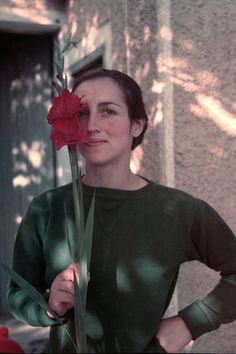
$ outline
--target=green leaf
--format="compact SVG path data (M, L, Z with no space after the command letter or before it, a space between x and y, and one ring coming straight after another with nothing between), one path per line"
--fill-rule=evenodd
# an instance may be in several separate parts
M59 41L57 39L55 42L55 56L54 61L56 65L57 73L61 75L63 75L64 67L64 62L62 53L60 47Z
M63 54L69 49L71 45L75 47L77 47L77 41L76 43L73 39L72 41L72 34L71 32L65 41L62 48L62 54Z
M62 53L61 54L60 44L58 40L56 40L55 43L55 55L58 61L62 60L61 59Z
M78 48L78 43L74 41L71 42L71 43L74 47Z
M81 247L80 262L80 267L81 271L80 276L80 281L79 286L81 290L81 291L82 300L85 307L87 295L87 290L89 279L89 270L91 257L92 245L93 234L94 220L95 197L95 192L92 201L90 207L86 223Z
M62 53L64 54L70 47L72 45L75 47L77 47L77 43L75 42L70 41L65 47L64 49L63 47Z
M62 72L63 74L64 68L64 56L62 56L61 61Z
M79 288L81 296L81 300L84 307L85 307L86 303L86 299L88 282L88 272L87 261L86 256L81 255L80 268L80 275Z
M65 76L63 83L63 88L67 88L68 84L68 80L67 75L66 73Z
M47 311L60 322L62 322L61 321L57 314L51 309L46 301L42 295L29 283L17 273L6 265L1 262L0 261L0 266L6 271L18 286L22 289L37 303L46 311Z
M54 61L56 68L57 71L60 75L62 72L61 63L56 59L54 59Z
M62 90L63 89L61 85L60 85L55 81L53 79L52 84L52 86L58 94L59 96L61 94Z
M96 189L95 189L92 200L87 218L85 227L83 240L82 247L82 253L87 255L87 259L88 269L90 266L91 257L92 243L93 236L94 222L94 217L95 203L95 199Z
M80 213L81 215L79 228L83 235L84 231L84 215L83 198L83 192L81 178L79 177L77 180L78 192L80 208ZM79 168L78 176L82 176L81 175L81 169ZM81 249L81 246L80 247Z
M72 221L68 218L66 208L65 202L64 204L65 220L66 237L68 242L68 244L69 248L71 257L73 261L73 263L77 263L79 262L77 250L75 243L75 240L76 236L74 232L75 231L73 226L74 226Z
M79 151L78 150L78 146L76 146L76 169L77 179L78 191L80 207L80 212L81 216L80 221L80 229L82 233L84 230L84 215L83 198L83 192L81 178L81 169L79 165L80 157Z
M75 321L76 339L79 352L80 353L88 353L86 335L85 313L85 307L83 306L83 302L81 296L78 282L77 280L75 271L73 269L74 277L74 283L75 303L75 317L74 315Z
M71 32L65 41L64 44L62 48L62 53L64 54L66 51L70 46L71 44L72 34Z

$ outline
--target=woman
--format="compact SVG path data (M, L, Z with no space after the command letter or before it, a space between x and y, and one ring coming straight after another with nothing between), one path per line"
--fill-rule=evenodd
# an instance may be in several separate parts
M86 73L79 78L74 87L74 93L80 96L87 105L80 113L78 118L82 128L87 131L88 141L80 144L79 148L86 161L86 172L82 179L84 204L87 213L94 189L96 185L96 202L93 244L87 303L87 332L90 352L178 352L187 344L201 335L236 319L236 240L230 229L215 211L206 203L184 192L162 186L132 173L129 166L131 150L141 143L147 127L147 118L140 89L136 82L128 76L118 71L103 69ZM65 326L73 333L73 309L74 303L73 270L75 266L79 278L79 264L72 264L64 230L64 201L70 211L69 216L73 222L73 206L71 185L67 185L45 193L34 199L20 227L16 240L14 256L14 269L21 274L46 297L51 308L63 318L65 324L61 325L47 313L34 303L12 281L9 293L9 299L13 314L19 319L36 326L51 326L50 335L50 347L52 352L73 352L73 346L63 330ZM216 287L205 299L196 301L173 317L162 319L171 299L176 282L180 265L190 260L199 260L222 274L222 279Z

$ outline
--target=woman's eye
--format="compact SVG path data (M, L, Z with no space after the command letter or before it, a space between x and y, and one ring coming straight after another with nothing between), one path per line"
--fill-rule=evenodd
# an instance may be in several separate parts
M89 115L89 111L87 110L81 110L78 114L78 118L80 119L84 119L88 117Z
M104 115L111 116L109 115L114 115L115 113L115 111L111 109L107 108L103 110Z

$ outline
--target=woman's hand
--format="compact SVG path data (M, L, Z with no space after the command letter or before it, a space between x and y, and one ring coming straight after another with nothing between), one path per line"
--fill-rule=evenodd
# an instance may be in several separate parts
M59 316L63 316L70 308L74 307L74 275L73 270L74 270L79 283L80 267L78 263L72 263L62 272L57 275L52 284L50 290L50 294L49 298L48 303L51 309L56 312ZM47 311L49 317L53 318L53 316Z
M178 353L192 340L192 336L185 323L180 316L175 316L164 319L162 319L155 335L163 349L168 353Z

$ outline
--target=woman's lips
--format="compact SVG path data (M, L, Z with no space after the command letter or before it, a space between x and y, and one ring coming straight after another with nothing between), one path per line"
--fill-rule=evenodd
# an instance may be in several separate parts
M99 146L107 142L104 140L89 140L91 141L87 141L86 144L88 147L94 147Z

